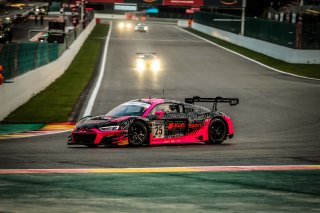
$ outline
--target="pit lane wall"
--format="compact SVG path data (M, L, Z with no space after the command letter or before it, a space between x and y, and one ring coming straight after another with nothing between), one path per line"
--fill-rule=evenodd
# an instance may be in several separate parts
M66 51L56 60L48 64L31 71L14 79L12 83L5 83L0 86L0 108L1 106L0 115L0 121L4 119L8 115L20 106L25 103L33 96L43 90L58 78L62 75L69 66L76 55L80 49L82 45L93 29L97 23L93 19L86 28Z
M243 36L225 31L215 28L204 25L199 23L193 22L191 27L196 30L228 42L247 48L252 50L269 56L277 59L285 61L289 63L304 64L320 64L320 50L304 50L294 49L282 46L256 39Z

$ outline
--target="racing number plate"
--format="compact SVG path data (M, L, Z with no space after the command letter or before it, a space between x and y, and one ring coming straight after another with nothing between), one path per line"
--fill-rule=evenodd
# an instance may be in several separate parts
M152 127L152 133L153 137L158 138L164 138L164 125L156 125Z

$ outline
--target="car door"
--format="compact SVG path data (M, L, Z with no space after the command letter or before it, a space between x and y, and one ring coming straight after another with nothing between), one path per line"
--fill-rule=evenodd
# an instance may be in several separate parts
M209 111L201 107L189 104L187 104L183 107L185 107L185 112L187 116L188 120L188 128L187 133L190 133L195 132L202 128L205 123L205 121L208 117L208 113Z
M152 109L149 115L154 116L151 122L151 131L154 138L174 138L183 136L187 133L188 127L188 120L186 115L184 112L184 107L182 104L176 103L161 103L163 104L159 104Z

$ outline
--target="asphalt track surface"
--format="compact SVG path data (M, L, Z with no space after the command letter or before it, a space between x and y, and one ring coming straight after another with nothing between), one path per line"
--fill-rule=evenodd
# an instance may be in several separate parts
M301 79L272 71L227 51L206 42L172 25L156 24L150 24L150 32L146 33L120 31L113 26L110 39L104 76L93 110L94 115L103 114L119 104L129 100L146 97L162 97L163 88L165 88L165 98L181 100L197 95L203 97L212 97L219 96L240 98L240 104L236 106L219 105L218 109L227 113L233 119L235 127L235 137L221 145L194 144L190 145L173 145L132 148L127 147L121 148L89 148L81 146L66 147L68 133L7 140L0 140L0 169L21 169L104 168L161 167L237 165L318 165L320 161L320 138L319 134L320 126L320 82L316 81ZM136 70L134 64L135 55L140 52L155 52L161 60L162 69L157 73L146 71L141 73Z

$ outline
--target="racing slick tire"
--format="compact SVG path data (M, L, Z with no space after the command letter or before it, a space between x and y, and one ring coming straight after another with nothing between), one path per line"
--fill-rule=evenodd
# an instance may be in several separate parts
M225 139L227 135L227 125L224 120L223 120L220 118L213 118L210 123L209 125L208 132L209 140L205 143L212 144L221 144Z
M142 122L141 121L137 121L133 123L132 123L129 128L128 131L128 139L129 145L134 146L140 146L144 144L148 143L149 137L149 132L146 125Z

